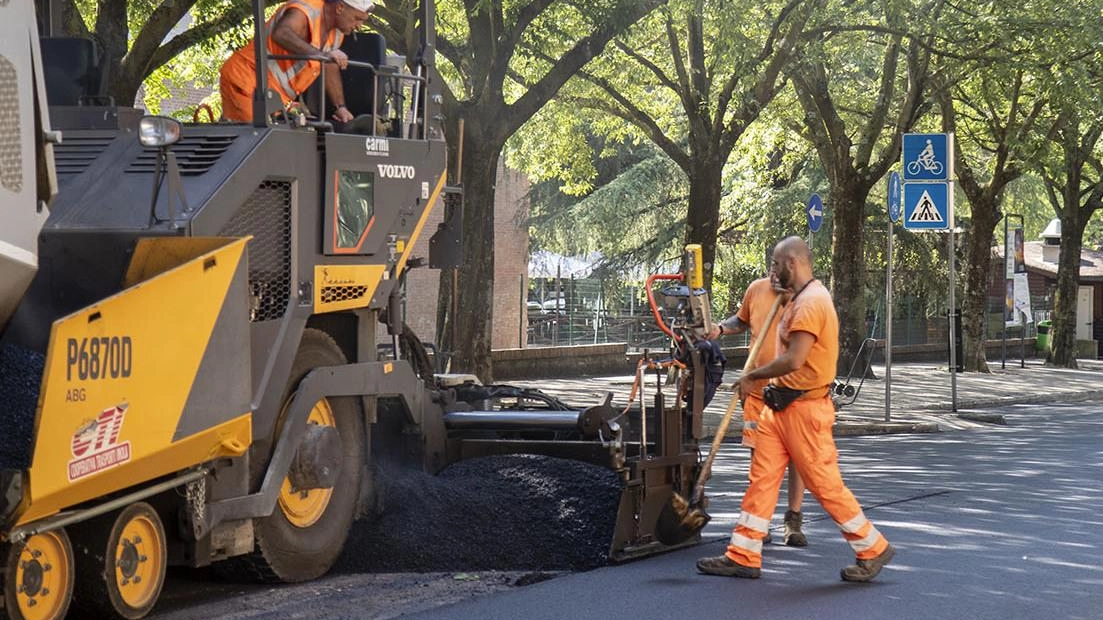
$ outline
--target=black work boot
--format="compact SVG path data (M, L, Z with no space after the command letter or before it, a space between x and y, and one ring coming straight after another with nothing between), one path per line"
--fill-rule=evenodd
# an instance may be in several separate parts
M805 534L801 531L802 521L802 513L790 510L785 513L784 522L784 544L788 546L801 547L806 547L808 543Z
M855 565L851 565L841 569L840 574L843 581L860 582L868 582L873 580L879 573L882 568L887 565L894 555L894 549L890 544L882 553L874 558L867 560L857 559Z
M726 576L753 579L759 578L761 574L761 570L757 568L743 566L729 559L725 554L721 556L702 558L698 560L696 565L699 572L706 574L721 576Z

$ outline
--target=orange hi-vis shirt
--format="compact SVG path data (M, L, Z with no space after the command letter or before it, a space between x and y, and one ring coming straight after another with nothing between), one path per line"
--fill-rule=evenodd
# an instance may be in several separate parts
M740 307L736 315L739 320L746 325L750 326L750 330L755 338L763 328L768 330L756 357L753 367L763 366L775 359L777 348L777 328L779 321L775 316L770 326L766 327L765 322L773 303L777 296L769 278L761 278L752 282L746 290ZM769 383L767 379L756 381L750 395L761 396L762 388Z
M803 365L795 371L777 378L777 383L786 387L802 390L812 390L830 385L836 378L836 367L839 350L838 338L839 324L833 301L828 290L817 280L813 280L793 298L787 304L778 326L778 342L782 353L788 350L792 334L796 332L806 332L816 337Z
M223 98L231 97L236 98L228 106L224 100L224 116L230 120L246 122L251 120L252 107L251 98L256 87L254 39L236 52L224 64L221 70L221 82L235 85L231 94L223 87ZM336 28L331 28L322 41L324 0L290 0L278 9L266 25L268 54L273 55L286 55L290 53L272 40L271 31L287 10L298 10L305 14L309 22L309 44L324 52L339 48L343 40L343 34ZM321 74L320 61L268 59L268 87L279 93L285 105L308 88ZM247 111L245 118L238 118Z

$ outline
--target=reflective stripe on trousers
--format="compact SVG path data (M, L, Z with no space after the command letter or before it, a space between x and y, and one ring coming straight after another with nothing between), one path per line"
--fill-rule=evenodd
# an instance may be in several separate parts
M835 413L830 398L796 400L783 412L759 421L749 485L742 502L742 511L728 546L727 557L743 566L762 567L761 547L776 507L781 483L790 461L803 478L808 489L836 523L858 559L871 559L883 552L888 545L887 541L864 515L858 502L843 481L838 467L837 452L832 434Z

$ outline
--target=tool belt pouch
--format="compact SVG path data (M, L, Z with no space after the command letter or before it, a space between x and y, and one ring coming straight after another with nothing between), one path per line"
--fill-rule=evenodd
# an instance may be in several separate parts
M775 412L780 412L787 408L790 404L806 392L802 390L798 390L781 386L771 384L763 387L763 400L768 407Z

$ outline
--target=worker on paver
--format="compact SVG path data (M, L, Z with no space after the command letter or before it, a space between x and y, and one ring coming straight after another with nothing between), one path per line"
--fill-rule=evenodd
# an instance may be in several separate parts
M370 0L290 0L279 8L267 23L267 45L269 55L298 55L325 58L332 67L327 67L325 82L326 95L336 107L333 119L342 122L352 121L353 116L345 106L343 87L337 68L344 70L348 65L348 56L339 48L345 35L350 34L365 22L375 4ZM255 42L251 40L245 47L236 51L222 66L220 80L224 119L246 123L252 119L252 97L256 89ZM285 107L314 83L321 72L320 61L268 59L268 87L279 94Z
M737 313L718 324L709 335L710 339L732 334L739 334L749 330L756 335L763 327L772 305L779 293L787 296L787 292L776 291L769 276L753 281L746 290L740 307ZM784 544L801 548L807 546L807 539L802 530L802 504L805 487L796 469L790 465L788 485L788 508L784 518ZM762 389L769 381L761 380L755 382L751 390L741 392L743 415L742 445L750 449L752 462L754 458L756 431L761 412L765 407L762 397ZM777 322L775 319L766 329L766 335L757 356L756 365L762 365L776 358ZM768 532L764 542L771 542Z
M740 376L740 389L750 391L757 380L772 379L762 394L767 407L763 410L757 431L755 458L751 462L750 483L742 501L741 513L724 555L699 559L696 566L701 573L746 578L760 578L762 559L762 542L768 530L786 466L792 461L810 490L835 522L856 554L856 563L840 570L843 581L871 581L892 558L895 550L865 516L860 505L841 478L832 431L835 415L828 388L834 378L838 353L838 320L829 291L813 277L811 251L800 237L789 237L780 242L773 252L770 277L792 294L778 325L779 355L772 361Z

